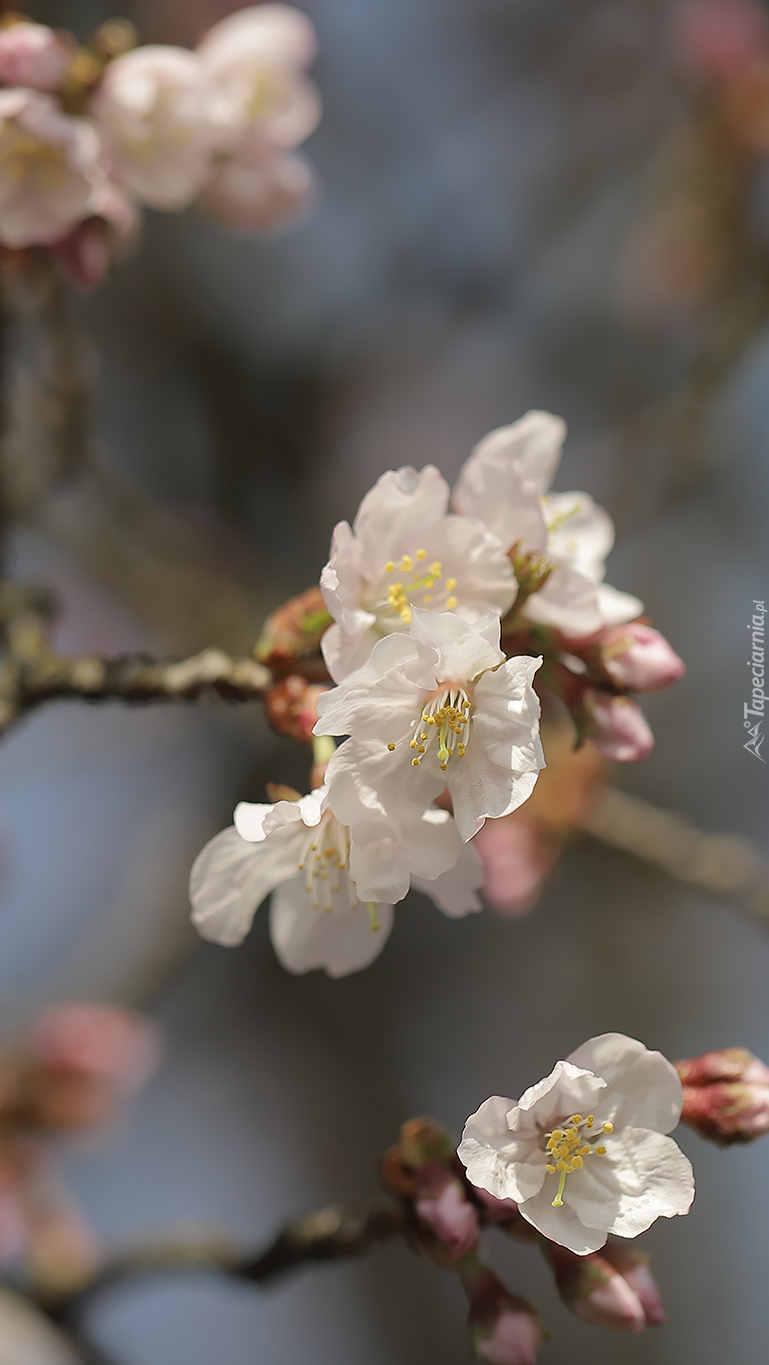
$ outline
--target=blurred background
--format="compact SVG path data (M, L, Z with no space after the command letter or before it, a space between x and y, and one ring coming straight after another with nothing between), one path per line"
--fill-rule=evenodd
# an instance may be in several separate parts
M760 5L623 0L306 0L319 35L324 120L307 147L322 187L312 218L276 239L235 240L200 216L148 215L141 244L102 290L76 303L96 400L94 473L53 494L13 542L14 572L53 584L66 604L57 640L65 650L192 652L209 644L247 653L267 612L318 578L332 529L387 467L435 462L450 479L483 433L538 407L564 415L570 431L557 488L588 490L618 522L608 580L635 594L690 667L684 682L647 702L659 748L651 762L618 774L623 787L712 830L739 832L766 853L769 777L743 746L747 624L754 600L769 594L769 66L761 67L767 20ZM264 911L239 951L198 943L189 928L186 882L193 855L229 819L236 799L265 800L265 781L306 784L306 754L268 731L258 708L95 709L60 704L28 720L0 749L0 1022L9 1034L44 1002L75 997L140 1005L156 1018L167 1037L164 1063L116 1133L68 1156L68 1174L94 1225L111 1240L175 1222L218 1224L255 1246L288 1216L330 1201L361 1205L376 1193L374 1160L409 1115L429 1113L456 1129L489 1093L517 1095L592 1033L622 1030L675 1058L738 1043L769 1059L769 930L729 904L687 890L634 860L587 843L569 849L529 917L447 920L416 895L399 908L387 951L365 974L340 981L286 975L273 958ZM297 1365L464 1364L465 1306L455 1281L396 1245L352 1265L310 1272L264 1293L204 1276L118 1289L100 1300L94 1329L124 1365ZM495 1243L492 1258L514 1288L537 1303L553 1336L542 1362L641 1365L761 1358L769 1327L763 1269L769 1257L769 1171L766 1146L721 1153L683 1132L699 1181L693 1213L647 1235L672 1324L637 1337L614 1337L575 1321L556 1299L548 1272L527 1248ZM239 7L224 0L140 0L123 8L147 41L193 44L210 23ZM114 11L108 0L34 0L31 17L86 35Z

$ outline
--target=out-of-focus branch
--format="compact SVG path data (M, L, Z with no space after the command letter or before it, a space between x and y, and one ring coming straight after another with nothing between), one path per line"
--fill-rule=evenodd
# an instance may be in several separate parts
M698 887L718 896L727 896L756 916L769 921L769 868L749 842L736 835L703 833L684 818L607 785L580 820L580 828L600 842L633 855L656 866L683 883Z
M148 1243L115 1256L104 1264L91 1281L75 1292L59 1298L41 1294L38 1302L55 1321L68 1323L88 1305L94 1295L117 1284L140 1277L205 1269L263 1285L283 1275L310 1265L359 1257L378 1244L404 1234L408 1227L407 1215L398 1205L381 1203L360 1216L332 1206L305 1216L288 1224L264 1250L245 1257L230 1239L220 1235L183 1235Z
M217 648L208 648L188 659L161 661L144 654L124 655L109 659L95 654L68 656L55 651L49 643L48 632L55 605L49 593L9 582L0 585L0 630L5 642L5 655L0 664L0 733L47 701L70 699L91 702L118 700L134 703L193 700L210 693L229 701L245 702L262 699L272 680L269 670L250 657L232 657Z

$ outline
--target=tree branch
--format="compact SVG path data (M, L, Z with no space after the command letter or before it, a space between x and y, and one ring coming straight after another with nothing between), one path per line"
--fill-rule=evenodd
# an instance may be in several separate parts
M48 591L7 582L0 584L0 631L6 643L5 656L0 664L0 733L41 705L49 701L69 699L91 702L118 700L131 703L194 700L208 693L234 703L261 700L273 681L269 670L250 657L232 657L217 648L208 648L188 659L160 661L145 653L106 658L93 654L66 656L51 648L47 634L56 607Z
M92 1280L75 1292L62 1297L52 1297L43 1293L33 1294L35 1300L56 1323L71 1324L90 1303L95 1295L118 1284L144 1276L206 1269L262 1285L303 1267L362 1256L375 1245L404 1234L408 1229L407 1213L397 1205L383 1203L358 1216L334 1206L307 1215L288 1224L264 1250L244 1256L231 1240L221 1235L183 1236L150 1242L111 1257L97 1272Z

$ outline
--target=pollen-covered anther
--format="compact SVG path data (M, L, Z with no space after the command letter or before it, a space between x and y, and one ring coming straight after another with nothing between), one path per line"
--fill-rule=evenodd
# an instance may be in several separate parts
M583 1167L585 1157L606 1154L606 1145L595 1145L595 1138L613 1133L613 1123L603 1122L595 1134L590 1134L595 1124L595 1118L592 1114L584 1118L579 1114L572 1114L564 1128L556 1128L546 1135L545 1150L550 1159L546 1164L546 1171L550 1174L559 1174L558 1190L552 1204L554 1208L563 1207L563 1194L567 1175Z

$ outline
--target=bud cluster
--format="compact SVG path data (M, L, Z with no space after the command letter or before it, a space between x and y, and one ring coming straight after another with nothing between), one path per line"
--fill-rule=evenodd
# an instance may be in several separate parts
M684 1099L682 1120L697 1130L703 1137L723 1146L748 1142L769 1133L769 1068L746 1049L734 1047L712 1051L695 1058L675 1063L682 1082Z

